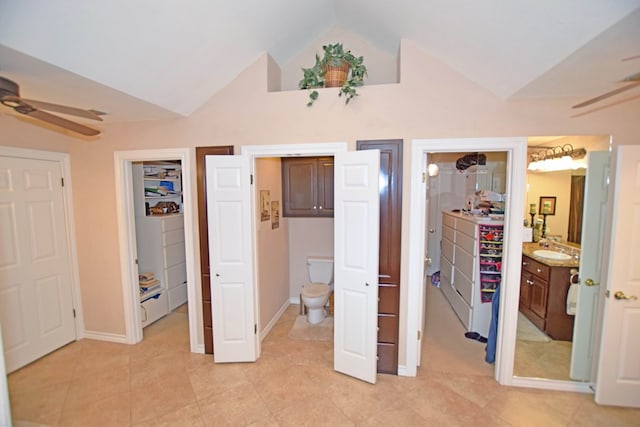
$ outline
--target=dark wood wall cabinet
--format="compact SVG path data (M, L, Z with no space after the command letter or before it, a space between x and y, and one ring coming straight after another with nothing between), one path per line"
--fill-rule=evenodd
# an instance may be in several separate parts
M213 338L210 276L207 216L206 205L206 184L205 155L232 155L234 152L233 146L219 146L217 147L196 147L197 190L199 234L200 249L202 302L204 335L204 345L206 354L213 354Z
M519 310L534 324L554 340L571 341L573 336L574 316L566 315L566 300L570 283L570 267L551 267L523 254L522 261L522 268L520 288Z
M333 157L294 157L292 158L282 158L282 179L283 217L333 217L334 211L334 162Z
M378 338L377 347L378 351L377 372L397 375L398 369L399 304L400 282L401 215L402 195L402 140L375 140L373 141L357 141L357 150L380 149L380 215L379 274Z

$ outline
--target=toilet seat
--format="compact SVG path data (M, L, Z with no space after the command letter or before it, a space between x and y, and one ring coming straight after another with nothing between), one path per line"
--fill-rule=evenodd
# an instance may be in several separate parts
M321 283L312 283L304 286L302 290L302 294L307 297L314 298L320 297L329 293L330 289L329 285Z

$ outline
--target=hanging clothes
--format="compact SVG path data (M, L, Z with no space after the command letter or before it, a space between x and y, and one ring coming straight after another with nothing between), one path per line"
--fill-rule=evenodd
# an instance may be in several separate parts
M500 296L500 289L501 287L499 283L493 294L491 305L492 312L489 331L487 341L485 362L492 364L495 362L496 350L498 327L499 304Z

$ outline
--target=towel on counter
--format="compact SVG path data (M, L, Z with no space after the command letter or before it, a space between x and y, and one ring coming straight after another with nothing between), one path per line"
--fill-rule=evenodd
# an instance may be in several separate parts
M569 288L566 303L566 313L569 315L575 315L576 313L577 302L579 289L579 283L572 283Z

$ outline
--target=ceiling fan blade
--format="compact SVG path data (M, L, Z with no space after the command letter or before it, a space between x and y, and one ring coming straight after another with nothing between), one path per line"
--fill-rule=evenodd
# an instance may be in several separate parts
M78 108L62 105L56 104L40 101L20 98L22 102L26 103L37 109L56 112L90 119L100 121L104 120L98 115L90 111Z
M590 99L581 103L575 105L571 108L581 108L587 106L605 99L623 92L633 88L640 85L640 81L634 81L634 82L614 90L605 93L596 97Z
M22 113L29 116L46 122L86 136L95 136L100 134L100 131L96 130L75 122L35 109L30 109L32 110Z

